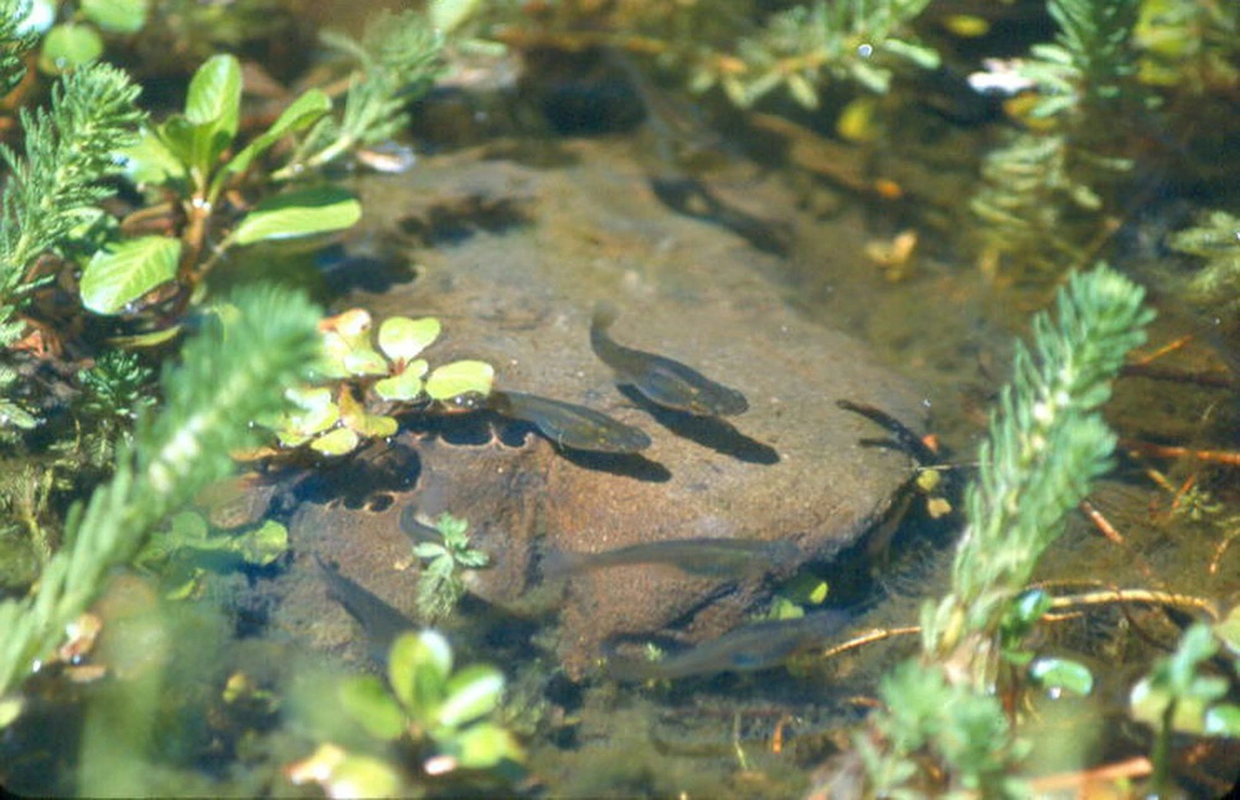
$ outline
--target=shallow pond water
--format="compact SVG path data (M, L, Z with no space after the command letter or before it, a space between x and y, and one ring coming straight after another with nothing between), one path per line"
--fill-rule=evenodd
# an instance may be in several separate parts
M517 791L565 796L795 796L810 787L815 768L848 744L849 727L865 716L879 676L917 643L911 635L823 659L821 649L865 629L914 624L921 599L942 592L959 510L932 520L924 496L904 494L914 466L906 453L861 445L884 431L836 406L838 399L876 405L920 433L935 432L963 484L1013 348L1033 312L1050 304L1057 278L996 275L979 266L962 220L981 135L923 111L902 121L923 126L916 147L849 146L815 133L829 167L815 172L806 155L757 153L753 128L726 130L719 151L702 168L667 159L661 131L627 121L627 107L602 114L620 122L568 131L550 101L563 86L553 69L540 86L463 102L455 95L425 100L421 159L410 174L347 177L368 213L326 276L333 311L362 305L376 315L437 316L447 332L434 358L484 358L498 367L500 386L591 406L652 432L653 448L637 458L600 458L556 448L536 431L493 416L415 426L339 465L267 476L259 508L289 525L291 556L266 569L212 573L196 601L163 600L148 580L118 579L100 603L106 629L97 656L116 676L104 682L31 681L32 710L0 739L7 788L27 793L316 794L290 782L284 768L330 737L347 746L364 738L336 721L327 697L344 674L376 671L365 628L347 612L318 557L408 617L416 617L416 565L400 518L412 507L426 520L446 511L466 517L493 567L467 577L468 596L443 626L461 663L484 661L501 666L510 684L502 716L527 749L529 773L509 784L429 785L452 792ZM1075 591L1112 586L1143 586L1225 601L1240 591L1240 554L1223 547L1237 525L1226 509L1194 518L1174 511L1195 483L1231 510L1238 490L1235 474L1200 460L1141 457L1134 446L1102 484L1095 502L1123 539L1105 539L1080 515L1042 563L1042 579ZM759 613L798 574L830 585L826 606L856 614L850 626L774 668L618 683L600 665L617 638L632 652L651 642L673 651L716 639ZM616 338L678 358L746 394L750 410L723 424L673 415L615 389L613 374L590 354L586 330L598 298L622 307ZM647 563L573 575L567 586L550 585L540 569L549 547L580 552L709 535L795 542L805 557L751 580L714 580ZM1231 388L1174 381L1146 372L1121 379L1109 415L1122 438L1216 450L1235 446L1237 404ZM1109 720L1122 710L1125 689L1156 649L1130 629L1167 637L1170 624L1151 612L1108 609L1048 632L1044 645L1116 665L1090 710ZM1141 233L1128 226L1100 251L1139 280L1157 281L1159 261L1125 244ZM1186 373L1218 373L1217 339L1203 338L1161 362ZM1202 324L1170 301L1151 332L1151 350ZM1092 737L1097 758L1138 752L1141 734ZM856 190L857 171L904 187L898 198ZM600 92L612 76L561 93ZM1073 761L1050 752L1046 768Z

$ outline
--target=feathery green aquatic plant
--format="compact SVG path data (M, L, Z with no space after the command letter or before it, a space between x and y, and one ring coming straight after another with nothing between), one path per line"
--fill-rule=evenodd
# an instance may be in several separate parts
M325 43L355 59L358 66L352 75L341 118L325 117L305 136L287 165L276 174L277 178L299 174L303 170L320 168L349 151L389 139L408 125L407 105L429 89L434 79L445 68L441 56L443 37L429 22L427 15L411 11L394 14L385 11L376 16L367 26L362 42L358 42L341 33L325 32L321 36Z
M50 108L19 112L25 139L25 158L20 157L9 147L0 145L0 156L9 172L0 213L0 344L9 344L19 335L22 325L12 318L29 293L52 278L31 274L35 262L42 254L60 249L95 212L92 208L115 191L102 181L122 171L115 153L135 140L144 114L135 105L139 90L124 72L104 64L90 64L61 78L52 90Z
M984 687L994 652L985 642L993 641L1009 603L1026 585L1041 554L1062 533L1065 514L1086 497L1091 481L1108 469L1115 439L1097 410L1110 396L1111 384L1127 352L1145 342L1144 328L1154 314L1142 305L1144 290L1103 264L1087 274L1074 274L1058 299L1058 320L1041 313L1033 320L1033 349L1017 345L1011 382L1004 388L979 455L979 475L968 491L965 503L968 526L953 561L953 594L923 610L924 650L944 659L963 648L967 651L974 688Z
M279 411L284 403L283 390L305 377L306 366L317 356L316 311L298 292L266 287L239 292L234 298L235 311L227 324L216 320L186 344L180 364L168 364L162 376L164 403L158 414L141 419L131 445L121 445L112 481L96 489L87 503L77 505L69 512L64 546L47 564L31 597L0 603L0 629L6 632L0 647L0 719L14 716L21 701L8 693L58 645L68 624L84 610L101 587L107 570L132 558L155 525L170 512L186 504L203 486L227 474L232 468L230 452L251 443L253 433L249 423L257 417Z
M1205 263L1189 278L1185 288L1187 299L1217 312L1235 310L1240 304L1240 218L1222 211L1213 211L1200 225L1176 232L1167 241L1172 249L1206 259Z
M29 15L31 7L30 0L0 0L0 96L6 96L19 84L25 75L23 55L34 47L36 40L35 32L21 30L23 24Z
M441 542L426 541L415 544L412 553L423 562L418 581L417 607L424 620L433 624L449 614L466 591L461 575L465 569L477 569L487 566L489 558L485 552L471 548L467 532L469 525L467 521L445 513L435 523L434 528L442 538Z
M1058 296L1058 319L1040 313L1033 321L1033 349L1017 345L1012 381L1002 392L979 455L979 475L968 491L965 505L968 525L954 557L951 592L939 601L928 601L922 610L922 661L903 665L883 682L881 692L887 709L872 721L878 736L860 735L855 743L877 793L930 788L913 755L927 747L942 762L955 787L982 791L983 796L1003 796L1016 791L1006 771L1024 752L991 688L999 656L1014 644L1003 630L1041 555L1063 532L1065 515L1083 499L1091 482L1108 468L1115 440L1097 409L1110 397L1110 385L1128 351L1145 341L1144 327L1153 316L1142 304L1143 290L1103 264L1087 274L1074 274Z

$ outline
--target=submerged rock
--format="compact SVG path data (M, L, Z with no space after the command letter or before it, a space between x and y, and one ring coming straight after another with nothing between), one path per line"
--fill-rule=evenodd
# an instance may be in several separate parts
M352 575L368 575L380 595L413 597L414 572L392 571L401 507L414 502L427 520L445 511L470 520L474 545L488 552L494 567L469 574L469 590L491 603L525 613L560 608L560 654L573 675L582 672L610 636L648 633L679 624L691 639L717 635L735 626L770 582L762 577L732 580L694 575L653 562L574 572L563 590L546 586L538 565L543 551L593 552L650 542L697 537L794 541L808 559L826 559L855 541L887 510L895 490L908 478L908 456L859 444L882 433L865 420L834 405L839 397L877 405L914 426L921 421L920 397L904 380L879 366L859 342L798 317L765 275L775 262L734 234L703 220L676 215L658 203L640 166L617 144L580 142L568 146L573 163L544 171L470 152L425 159L407 176L364 178L357 184L373 230L399 229L419 234L417 279L384 294L351 298L377 315L437 315L444 321L444 337L427 355L431 359L481 358L497 367L497 388L529 392L593 408L650 434L652 445L640 454L597 454L561 449L526 428L494 416L449 422L442 430L402 433L398 445L416 449L421 468L415 486L390 509L329 530L302 531ZM744 394L750 408L726 421L663 409L617 387L614 372L590 351L590 311L603 299L620 311L611 333L627 345L674 359ZM383 545L367 548L357 537L376 537Z

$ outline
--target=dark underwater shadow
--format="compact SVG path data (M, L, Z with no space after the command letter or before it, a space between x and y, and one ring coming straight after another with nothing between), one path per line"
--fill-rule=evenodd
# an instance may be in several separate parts
M744 462L765 465L772 465L780 462L780 456L775 449L742 433L731 424L718 418L704 417L665 408L651 402L630 385L620 385L618 390L626 397L645 410L661 425L676 435L690 440L702 446Z

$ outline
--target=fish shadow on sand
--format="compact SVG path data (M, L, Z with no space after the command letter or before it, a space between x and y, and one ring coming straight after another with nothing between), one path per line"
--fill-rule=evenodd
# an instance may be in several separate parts
M663 407L651 402L633 387L628 385L622 385L617 388L624 396L647 412L661 425L676 435L723 454L747 463L771 465L781 462L780 456L775 449L742 433L729 423L719 418L700 416Z

